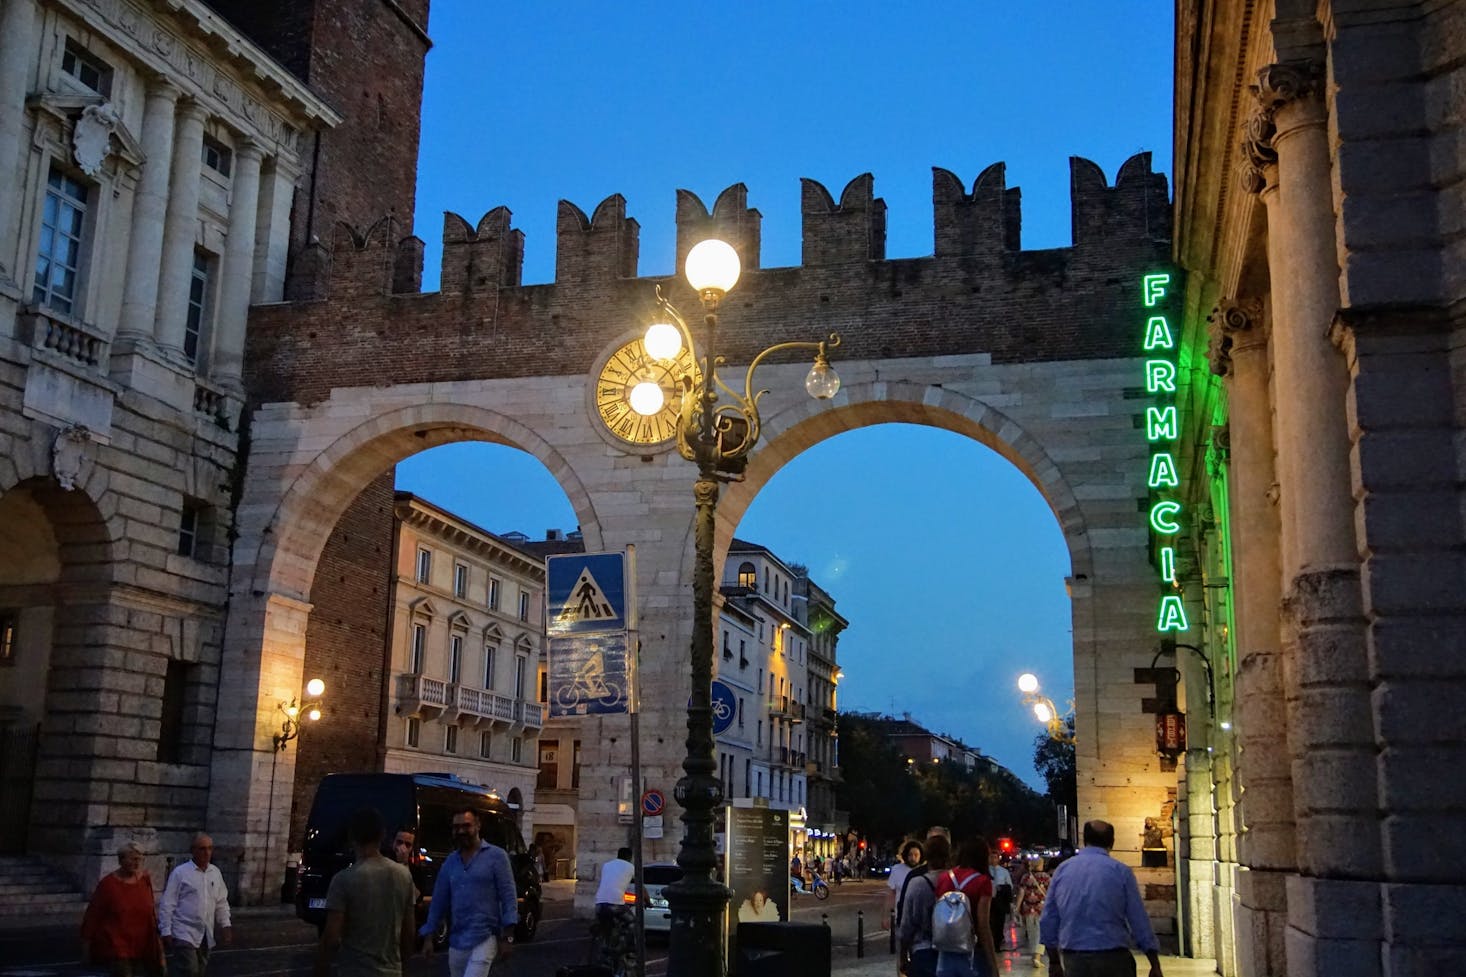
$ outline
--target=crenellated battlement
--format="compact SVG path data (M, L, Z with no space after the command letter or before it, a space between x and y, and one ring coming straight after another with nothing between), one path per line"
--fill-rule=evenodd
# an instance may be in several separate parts
M1081 157L1070 157L1073 248L1080 250L1169 241L1171 217L1166 176L1151 172L1151 154L1145 151L1129 158L1119 169L1112 187L1099 165ZM299 255L292 273L302 295L317 299L365 294L407 294L420 289L423 242L414 237L398 238L396 222L388 216L365 230L338 224L328 245L314 244ZM1021 253L1021 189L1007 186L1005 164L997 161L980 172L968 192L958 174L938 166L932 169L933 261L983 262ZM823 184L810 179L801 180L802 267L815 269L886 260L887 207L875 194L874 176L866 172L849 181L837 200ZM558 202L555 284L582 285L637 278L640 224L626 214L626 199L617 193L602 200L590 215L568 199ZM475 226L451 211L444 215L440 291L451 296L520 286L525 242L523 231L513 228L511 211L501 206L487 212ZM676 209L676 263L679 268L692 245L709 236L719 236L737 248L746 272L761 268L761 212L748 206L746 185L738 182L719 193L710 210L693 191L678 189Z

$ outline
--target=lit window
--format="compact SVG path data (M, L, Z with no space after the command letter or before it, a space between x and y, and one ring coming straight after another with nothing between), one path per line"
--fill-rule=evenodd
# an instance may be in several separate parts
M411 674L421 674L423 669L427 636L427 626L422 624L414 624L408 669Z
M421 726L420 720L415 717L409 717L406 721L406 746L414 748L419 746Z
M203 334L209 313L212 271L212 258L207 252L196 249L192 266L184 334L184 354L190 362L197 363Z
M500 587L501 583L497 578L489 577L488 584L487 605L490 610L498 610L500 605Z
M202 151L202 160L204 165L226 178L230 176L232 163L232 150L220 142L206 135L203 140Z
M0 665L13 665L15 661L17 621L17 616L12 612L0 613Z
M112 76L112 68L75 42L68 39L64 49L62 61L62 71L88 89L104 96L110 95Z
M468 586L468 577L469 571L466 565L459 563L455 563L454 572L454 595L458 598L462 598L466 597Z
M740 565L738 573L738 586L752 589L756 587L757 579L756 567L750 562L745 562Z
M37 253L33 294L33 302L64 314L72 314L78 295L83 240L89 192L85 185L53 167L50 172L42 213L40 241Z
M491 759L492 735L489 731L482 731L480 735L479 748L479 756L484 759Z
M445 726L444 747L446 753L453 754L457 753L458 743L458 726L454 725L449 725Z
M430 551L426 549L419 549L417 553L416 570L416 580L420 583L426 584L430 582L432 555Z

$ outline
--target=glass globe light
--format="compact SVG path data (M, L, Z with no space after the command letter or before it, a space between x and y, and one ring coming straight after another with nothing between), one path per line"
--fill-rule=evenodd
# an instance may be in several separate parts
M805 379L806 391L814 398L820 400L827 400L833 398L839 391L841 384L840 378L834 369L824 359L817 359Z
M649 356L657 360L670 360L676 357L682 348L682 337L680 332L673 324L660 322L650 325L643 339L643 346Z
M629 399L630 405L635 412L643 416L653 416L661 410L665 402L665 397L661 388L657 383L650 381L644 381L635 385L630 392Z
M285 712L287 716L293 719L299 714L299 709L293 701L290 705L285 708Z
M1031 673L1023 673L1018 679L1018 687L1020 691L1026 694L1030 694L1036 692L1039 687L1039 682L1036 676Z
M1048 723L1054 719L1054 713L1051 707L1044 702L1034 704L1033 709L1035 715L1042 723Z
M316 678L309 681L306 687L307 694L313 698L319 697L325 692L325 683L320 678Z
M322 714L320 708L312 708L308 714L308 718L312 721L318 721L321 717Z
M740 259L732 246L718 239L708 239L697 244L687 254L684 267L685 276L691 286L699 292L710 291L725 293L731 290L738 280L740 272Z

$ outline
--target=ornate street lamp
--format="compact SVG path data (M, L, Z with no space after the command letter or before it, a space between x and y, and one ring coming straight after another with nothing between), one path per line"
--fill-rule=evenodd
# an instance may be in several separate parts
M838 333L818 342L786 342L769 347L754 357L747 369L741 395L716 375L724 360L718 349L718 307L739 278L740 264L736 251L724 241L709 239L694 246L686 257L685 276L704 306L704 337L700 351L686 322L657 288L660 320L649 328L642 343L649 357L671 361L686 345L695 369L676 378L682 397L675 431L679 454L697 465L693 621L691 652L692 691L688 708L685 770L673 793L683 810L684 835L677 860L683 879L665 889L672 915L668 971L674 977L719 977L723 975L721 916L728 900L728 890L715 880L714 812L723 800L714 751L711 702L713 650L714 528L720 481L740 481L760 434L759 400L767 390L754 391L754 372L773 353L797 349L814 351L814 363L805 380L806 391L818 400L834 398L841 384L827 357L827 350L840 344ZM659 384L648 380L633 387L629 397L632 409L650 417L663 408L664 394Z
M1033 673L1025 673L1019 677L1017 683L1024 705L1031 707L1036 718L1046 726L1050 738L1060 742L1073 743L1075 738L1068 728L1066 721L1061 717L1052 700L1039 692L1039 681Z
M325 682L319 678L313 678L306 685L304 698L293 697L288 703L281 701L277 703L277 710L283 717L280 731L272 735L273 746L271 775L266 832L260 894L262 901L268 898L270 854L273 835L273 818L276 777L279 756L300 733L302 717L314 723L322 717L322 700L325 690Z

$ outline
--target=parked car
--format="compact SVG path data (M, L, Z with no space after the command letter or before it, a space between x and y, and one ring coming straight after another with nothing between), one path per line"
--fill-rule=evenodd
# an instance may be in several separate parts
M648 934L669 934L671 925L671 915L668 903L663 891L666 886L680 880L683 874L682 869L675 864L656 863L643 866L643 884L647 894L647 902L644 910L643 929ZM635 880L626 890L624 898L627 905L634 905L636 899Z
M487 787L470 784L449 774L330 774L320 781L307 823L300 864L297 871L296 908L298 917L319 927L324 926L326 897L331 878L353 861L353 847L347 835L348 820L361 807L373 806L383 815L386 825L383 854L391 858L390 844L399 829L415 830L417 847L411 868L415 884L424 897L418 911L424 919L440 865L454 850L450 820L454 814L470 808L479 815L481 837L507 851L515 874L519 919L515 938L527 941L534 937L542 913L541 883L509 805Z

